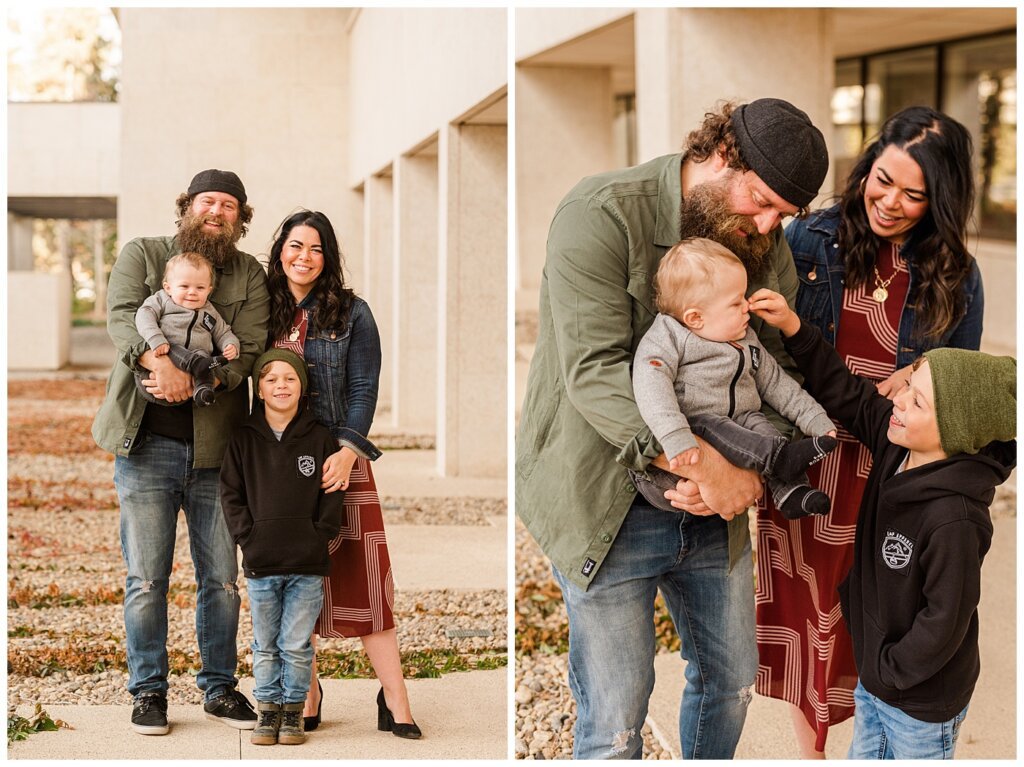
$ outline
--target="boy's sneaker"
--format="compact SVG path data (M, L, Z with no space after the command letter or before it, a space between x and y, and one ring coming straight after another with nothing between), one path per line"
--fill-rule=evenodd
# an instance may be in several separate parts
M256 725L257 715L252 705L241 692L231 689L203 704L206 718L221 722L231 727L242 730L252 730Z
M134 731L146 735L162 735L167 734L169 730L167 716L167 702L164 694L153 692L151 693L143 693L135 698L131 719L131 726Z
M278 733L280 725L281 707L278 703L257 701L259 713L259 720L251 734L250 743L256 745L275 745L278 741Z
M304 706L304 702L282 704L280 725L277 743L287 745L294 745L303 744L307 737L304 731L304 720L302 713Z

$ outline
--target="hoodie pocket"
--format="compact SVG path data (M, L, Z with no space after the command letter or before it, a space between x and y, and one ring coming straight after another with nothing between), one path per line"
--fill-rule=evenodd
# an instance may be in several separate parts
M244 566L255 571L320 566L327 557L327 545L322 536L315 530L311 518L276 518L257 521L242 547Z
M872 617L865 612L863 623L863 662L864 668L861 672L862 679L867 682L865 686L871 693L873 688L884 695L877 695L887 702L894 703L900 699L901 694L899 690L884 681L881 668L882 662L882 649L885 642L885 636Z

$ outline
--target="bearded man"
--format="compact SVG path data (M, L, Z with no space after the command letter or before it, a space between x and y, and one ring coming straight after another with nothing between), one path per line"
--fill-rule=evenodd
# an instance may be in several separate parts
M172 565L178 511L185 511L197 586L195 624L202 666L196 681L203 693L206 716L238 729L253 729L257 717L250 702L238 691L236 638L239 609L236 551L220 507L219 469L229 436L248 414L247 378L267 339L269 302L264 271L255 258L236 249L253 214L242 183L234 172L213 169L200 172L177 200L178 230L174 236L135 238L124 246L113 268L108 287L108 332L120 355L108 379L106 395L91 429L98 446L115 455L114 481L120 502L120 539L127 570L124 607L129 673L128 689L134 698L131 727L141 734L160 735L168 732L167 592ZM160 287L168 258L187 250L208 257L215 269L215 287L210 300L241 341L240 356L217 370L219 395L213 405L199 409L192 404L192 377L175 367L168 356L156 357L136 330L134 316L141 303ZM153 372L145 382L148 392L177 406L149 405L135 387L134 372L141 367Z
M748 294L765 286L795 300L798 279L780 223L812 202L827 171L828 157L823 135L797 107L777 99L762 99L740 106L725 104L688 137L683 151L632 168L583 179L560 203L550 228L540 296L539 337L531 365L516 447L516 511L551 561L569 616L569 679L577 705L574 745L575 758L641 758L641 732L654 682L654 601L659 588L681 638L686 680L679 721L683 758L732 758L743 725L757 668L751 551L746 510L762 493L760 479L752 472L733 467L702 440L700 459L665 497L686 514L654 509L636 492L627 469L669 468L661 447L641 418L633 397L630 369L636 347L656 315L652 281L663 254L682 237L701 236L716 240L736 252L749 271ZM790 371L794 369L777 332L752 315L749 321L765 347ZM793 429L776 416L773 420L787 434Z

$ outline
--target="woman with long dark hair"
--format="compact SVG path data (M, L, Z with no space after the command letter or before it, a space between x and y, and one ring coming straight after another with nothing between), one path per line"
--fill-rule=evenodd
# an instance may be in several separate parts
M379 333L368 305L344 284L342 257L334 229L324 213L302 210L285 219L272 246L268 270L268 290L271 298L269 345L293 350L303 356L309 367L309 394L312 411L338 441L339 450L325 461L322 486L326 492L345 491L346 520L338 537L330 543L331 571L325 583L324 604L314 633L322 637L359 637L382 686L377 698L378 728L405 738L420 738L420 731L412 717L404 681L392 609L394 600L390 561L384 531L381 509L370 465L381 453L367 438L377 402L381 357ZM320 722L322 696L315 665L305 712L305 729L314 729Z
M978 350L982 333L983 295L980 272L965 242L974 203L971 136L963 125L934 109L919 106L907 108L889 118L858 159L836 205L793 222L786 231L799 279L796 310L801 319L817 326L843 357L851 371L875 381L879 392L891 398L906 384L913 361L926 350L944 346ZM810 482L834 499L830 515L784 521L769 504L759 510L757 608L760 665L757 692L792 702L794 728L803 756L822 759L828 728L853 714L853 691L858 680L849 637L842 619L837 588L850 569L856 517L870 465L870 454L841 427L838 448L809 471Z

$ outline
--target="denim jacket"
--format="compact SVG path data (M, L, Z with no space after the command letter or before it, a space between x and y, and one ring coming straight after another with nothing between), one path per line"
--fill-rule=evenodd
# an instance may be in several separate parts
M361 298L354 298L346 328L340 331L327 329L311 330L306 338L303 353L309 372L309 389L310 405L318 421L327 427L340 445L349 447L362 457L375 461L382 453L367 437L376 408L381 362L381 350L379 333L369 306ZM315 309L316 303L312 293L298 306L308 310Z
M800 318L818 327L828 342L834 346L841 314L845 269L838 247L839 208L835 206L814 213L806 219L793 221L785 233L793 254L799 285L795 309ZM977 350L980 346L983 320L984 298L981 276L976 262L972 261L971 272L963 286L967 304L966 313L957 325L944 333L939 339L921 340L913 337L915 307L905 302L898 331L897 369L907 366L927 350L940 347L950 347ZM911 249L901 252L908 264L910 279L908 295L912 296L919 278Z

